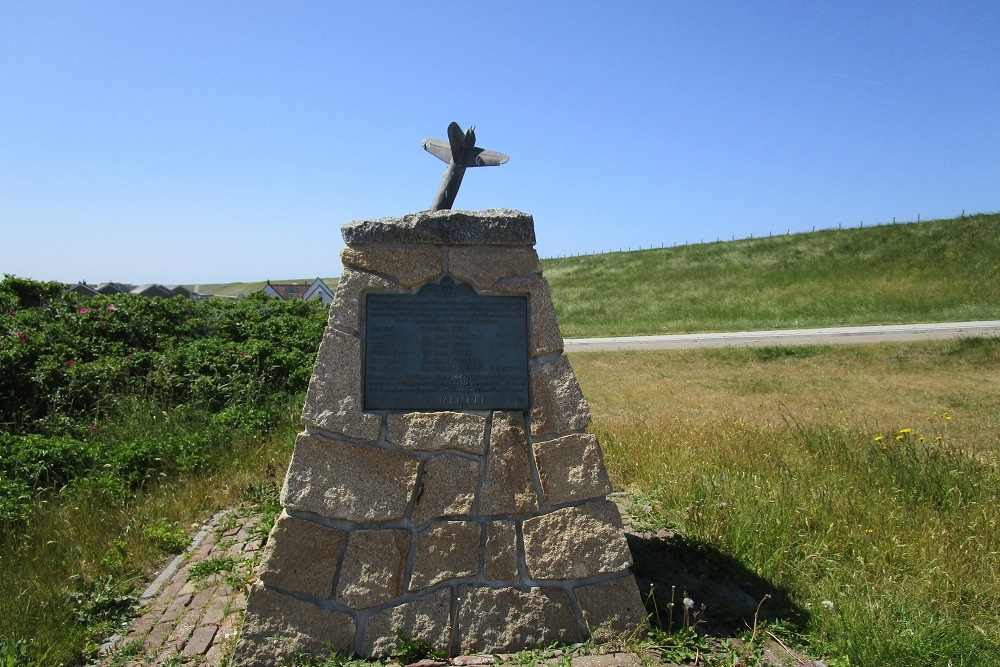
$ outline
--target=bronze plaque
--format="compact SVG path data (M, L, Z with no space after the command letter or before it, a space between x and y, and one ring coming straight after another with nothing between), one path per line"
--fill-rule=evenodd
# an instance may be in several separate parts
M365 300L364 323L364 410L529 410L528 349L528 305L526 296L498 296L477 294L471 287L445 278L441 283L425 285L417 294L368 294Z

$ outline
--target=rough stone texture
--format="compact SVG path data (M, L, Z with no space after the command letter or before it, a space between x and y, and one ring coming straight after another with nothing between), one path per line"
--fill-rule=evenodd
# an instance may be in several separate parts
M556 316L548 282L539 275L520 278L502 281L497 287L498 292L506 294L528 294L530 303L530 317L531 343L530 356L534 358L563 350L563 340Z
M381 530L358 530L350 535L337 589L337 600L347 607L358 610L371 608L399 597L402 592L402 581L410 540L410 531L395 529Z
M367 523L402 519L407 505L416 487L419 459L404 453L362 445L330 440L321 436L299 434L281 495L281 503L287 509L314 513L327 518Z
M502 653L518 651L526 647L550 644L555 641L571 643L582 639L567 593L560 589L534 588L525 590L512 588L494 588L463 586L459 588L457 621L462 653Z
M356 628L354 620L348 615L334 611L326 610L267 589L258 584L251 590L239 642L232 664L236 667L270 667L282 660L290 661L294 653L309 653L318 656L331 651L341 651L349 653L353 650Z
M449 272L455 279L472 285L481 290L492 290L498 281L505 278L541 273L542 268L536 252L533 248L504 248L472 246L468 247L456 247L449 250L448 261Z
M478 415L455 412L409 412L411 413L389 415L387 419L388 428L386 438L389 443L401 448L419 451L436 451L453 449L481 456L484 452L486 419Z
M416 591L424 589L446 580L472 577L477 574L482 530L481 524L468 521L441 521L433 525L427 530L417 536L414 565L409 590Z
M485 579L491 581L517 581L519 577L516 525L511 521L495 521L487 524L487 534L485 548Z
M476 460L450 454L444 454L426 461L416 504L412 514L413 525L418 527L432 519L445 516L469 515L472 510L479 481L480 463Z
M435 280L444 274L443 253L441 249L428 246L419 247L398 247L364 246L359 248L348 247L342 251L341 258L344 265L385 275L406 287L411 287Z
M551 440L533 444L533 450L546 505L555 505L604 496L613 491L604 463L597 437L591 434L572 434Z
M346 536L344 532L290 516L283 512L276 522L264 551L260 568L260 579L265 585L299 593L323 600L332 598L334 579Z
M523 426L523 417L521 413L495 412L490 433L490 448L487 460L486 477L480 500L479 511L481 515L499 515L528 513L537 511L539 502L531 476L527 443Z
M500 209L477 212L446 210L348 224L342 230L349 247L341 253L345 268L336 292L301 416L307 432L299 436L282 492L283 513L262 556L261 581L253 593L238 664L275 664L295 651L358 650L367 655L386 655L398 650L398 634L450 652L510 652L558 641L576 642L589 632L623 632L640 623L641 601L627 569L631 562L616 506L598 498L612 491L595 436L582 433L590 420L589 409L566 356L551 297L536 251L532 217L521 212ZM529 301L531 412L363 410L362 339L366 293L412 293L421 285L440 280L445 274L484 293L528 296ZM216 650L217 638L187 621L168 624L151 641L176 645L194 656ZM179 592L188 601L198 592L192 586ZM179 634L195 638L181 647Z
M534 437L560 434L583 429L590 423L590 411L568 359L565 355L560 355L557 359L530 368L532 395L531 432Z
M329 323L355 333L359 333L361 329L360 316L360 306L364 293L371 291L382 292L392 290L398 287L397 283L372 273L346 268L340 277L330 310Z
M451 626L452 590L447 587L436 592L374 614L369 620L365 635L363 649L365 656L384 656L395 652L399 643L397 633L410 640L421 641L436 650L450 651Z
M328 327L321 341L313 374L310 381L302 416L302 423L362 441L372 441L377 440L381 426L381 416L362 413L363 401L361 391L361 348L359 339L334 330Z
M597 639L608 639L625 635L647 625L647 615L635 580L630 574L615 579L574 589L575 595L589 633Z
M633 563L624 537L620 514L613 502L598 500L573 507L565 508L524 521L522 526L526 564L529 578L538 581L572 579L581 579L625 570Z
M415 212L402 217L348 222L342 228L343 239L348 245L381 243L386 244L500 245L522 245L531 246L535 245L534 223L531 215L510 209L488 209L480 211L448 210Z

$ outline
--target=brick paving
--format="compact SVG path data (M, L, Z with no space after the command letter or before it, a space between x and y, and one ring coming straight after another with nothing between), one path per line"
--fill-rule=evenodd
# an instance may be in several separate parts
M196 536L185 554L178 556L142 594L140 615L125 635L113 638L103 647L102 667L189 666L218 667L226 662L235 645L236 631L246 605L246 582L251 574L264 538L256 528L261 516L224 511L213 517ZM205 571L219 568L217 572Z

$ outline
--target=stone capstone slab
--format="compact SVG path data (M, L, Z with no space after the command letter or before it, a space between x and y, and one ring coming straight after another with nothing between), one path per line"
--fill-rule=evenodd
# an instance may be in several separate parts
M516 524L512 521L493 521L486 524L485 565L484 577L489 581L517 581L519 576L517 538L516 531Z
M438 451L453 449L476 455L483 455L485 447L486 418L479 415L455 412L410 412L402 414L390 414L387 418L387 442L403 449L418 451Z
M403 519L408 504L416 488L420 460L406 453L363 445L331 440L322 436L303 434L298 436L281 496L281 503L286 509L313 513L328 519L370 523Z
M469 521L450 520L438 522L417 536L413 570L409 590L418 591L447 580L473 577L477 574L482 532L480 524Z
M398 283L372 273L345 268L339 280L330 311L328 323L333 326L340 327L355 334L359 333L361 329L360 314L360 305L364 294L368 292L382 292L393 290L398 287Z
M596 500L576 506L564 508L524 521L522 525L525 560L529 577L534 581L582 579L626 570L633 562L624 537L620 514L614 503L604 500Z
M597 640L617 638L647 626L648 617L635 580L630 574L603 582L576 588L574 592L588 631Z
M344 532L290 516L284 511L276 521L264 550L260 567L260 580L266 585L324 600L332 598L334 579L346 537Z
M450 651L451 632L452 588L445 588L440 590L373 614L368 622L364 639L364 656L384 656L394 653L399 647L399 635L411 641L421 641L434 650Z
M448 271L457 280L471 285L480 290L492 291L498 281L510 277L541 273L542 268L536 252L533 248L503 248L476 246L450 248L448 256Z
M552 588L534 588L528 589L461 586L458 592L458 608L457 619L461 653L466 654L514 652L528 646L546 645L556 641L570 643L580 641L582 637L566 591Z
M410 545L410 531L398 529L359 530L350 534L337 589L337 600L346 607L357 610L366 609L388 602L399 597L402 593L405 565Z
M250 591L238 647L233 658L233 665L240 667L270 667L282 661L290 661L295 653L307 653L319 656L335 651L350 653L353 649L357 625L350 615L321 608L267 589L262 584L256 584Z
M319 348L313 373L311 377L302 414L302 422L306 425L362 441L374 441L378 438L381 427L381 416L362 413L363 403L361 389L361 344L360 339L327 327Z
M341 257L343 265L384 275L396 281L404 287L412 287L436 280L444 274L444 261L442 249L426 246L404 247L364 246L357 248L348 247L342 250Z
M480 211L449 210L416 212L403 216L349 222L342 227L343 239L347 245L374 244L484 245L520 245L531 246L535 245L534 223L531 215L510 209L489 209Z
M556 505L605 496L613 491L597 438L594 434L576 433L533 444L533 452L543 491L544 502L548 505Z
M538 509L539 503L530 468L528 446L525 435L523 414L514 412L494 412L491 426L489 452L487 457L486 476L480 499L479 511L481 515L503 515L531 513Z
M530 368L530 377L532 393L531 430L532 436L537 437L560 434L583 429L590 423L590 411L568 359L564 354L545 363L535 365Z
M442 454L426 461L418 492L417 500L412 513L412 524L418 527L435 518L447 516L469 515L472 511L479 482L480 464L477 460L451 454Z
M529 296L531 358L535 358L563 350L563 340L556 316L548 282L539 275L514 278L500 282L496 290L503 294L525 294Z

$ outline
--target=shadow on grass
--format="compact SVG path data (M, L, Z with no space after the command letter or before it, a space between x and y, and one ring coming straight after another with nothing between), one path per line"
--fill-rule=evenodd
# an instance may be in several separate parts
M695 603L689 614L691 621L704 604L704 613L698 625L699 630L717 637L734 637L753 627L756 613L759 621L781 622L801 631L808 621L808 612L792 602L786 589L778 587L710 544L669 531L662 530L654 534L625 533L634 561L633 572L653 623L665 630L676 630L684 625L683 599L686 595Z

